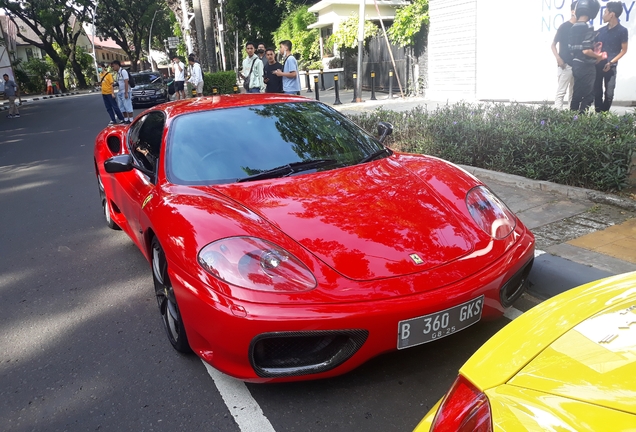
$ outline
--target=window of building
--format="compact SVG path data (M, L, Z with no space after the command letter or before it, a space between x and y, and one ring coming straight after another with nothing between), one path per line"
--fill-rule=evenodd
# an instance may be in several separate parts
M31 60L34 56L33 49L31 48L26 48L26 52L27 60Z

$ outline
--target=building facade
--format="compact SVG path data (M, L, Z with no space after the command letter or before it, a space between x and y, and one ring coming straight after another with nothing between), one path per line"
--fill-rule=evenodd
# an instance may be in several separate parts
M428 86L426 97L435 100L485 100L531 102L554 101L557 82L557 65L551 50L551 45L558 27L570 17L570 0L523 0L512 2L503 2L495 0L429 0L430 28L428 44ZM636 0L623 1L624 12L620 18L621 24L629 30L631 50L619 61L615 97L615 103L631 105L636 102ZM606 0L601 0L601 11L592 24L597 29L606 24L601 22Z

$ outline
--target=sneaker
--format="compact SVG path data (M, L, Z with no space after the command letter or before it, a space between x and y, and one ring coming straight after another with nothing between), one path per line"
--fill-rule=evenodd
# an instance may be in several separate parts
M20 116L20 114L17 114L12 117L16 118L19 118Z
M122 123L122 124L126 124L127 125L132 123L129 121L125 121L123 122Z
M14 116L9 114L10 115L5 116L8 118L14 118Z
M108 126L116 124L116 122L110 121L108 124Z

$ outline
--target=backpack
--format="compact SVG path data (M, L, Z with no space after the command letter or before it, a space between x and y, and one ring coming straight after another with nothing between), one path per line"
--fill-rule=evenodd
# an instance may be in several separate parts
M130 88L134 88L135 86L135 82L133 77L130 71L128 69L127 72L129 76L128 80L128 84Z

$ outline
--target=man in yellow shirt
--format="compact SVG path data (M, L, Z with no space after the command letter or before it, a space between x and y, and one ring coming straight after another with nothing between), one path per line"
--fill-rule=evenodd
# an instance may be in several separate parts
M124 122L124 117L118 106L113 86L114 81L111 73L107 69L107 65L98 68L100 75L101 90L104 103L107 111L111 119L109 125L120 123ZM116 121L115 114L119 120L119 122Z

